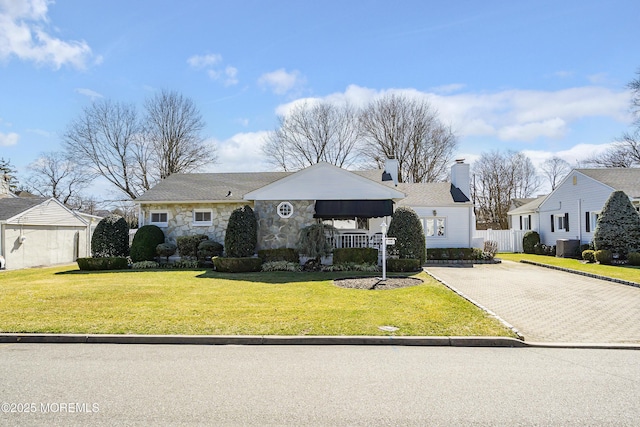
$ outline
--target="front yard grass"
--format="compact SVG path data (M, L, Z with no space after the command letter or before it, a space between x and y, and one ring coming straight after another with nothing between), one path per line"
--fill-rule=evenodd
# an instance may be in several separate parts
M456 295L423 272L417 275L426 282L421 285L402 289L370 291L339 288L332 283L333 278L354 276L354 273L289 273L285 272L230 274L217 273L209 270L92 272L88 274L68 266L61 267L0 272L0 332L51 333L269 335L390 335L378 327L388 325L400 328L392 335L447 336L514 336L510 331L476 307Z
M576 259L566 258L559 258L551 256L529 254L517 253L500 253L495 256L504 260L508 260L518 262L525 260L576 270L598 275L640 283L640 267L636 267L627 265L622 266L608 265L604 265L592 263L588 264Z

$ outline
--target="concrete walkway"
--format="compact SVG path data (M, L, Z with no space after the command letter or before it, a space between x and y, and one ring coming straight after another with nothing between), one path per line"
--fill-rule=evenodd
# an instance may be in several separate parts
M610 282L545 268L507 261L501 264L460 267L428 266L426 270L447 285L490 310L515 327L524 337L526 341L541 342L605 343L640 343L640 288Z

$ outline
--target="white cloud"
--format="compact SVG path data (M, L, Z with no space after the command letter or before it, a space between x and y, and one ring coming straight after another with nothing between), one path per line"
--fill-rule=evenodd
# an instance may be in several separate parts
M258 79L258 84L264 88L268 88L274 93L278 95L283 95L294 90L300 89L307 80L300 74L299 70L295 70L288 72L283 68L264 74Z
M5 134L0 132L0 146L10 146L18 144L19 136L17 133L11 133Z
M272 169L269 165L265 163L265 158L261 150L265 139L268 133L267 131L255 132L239 133L224 141L212 140L211 143L217 147L218 163L214 165L210 168L212 172L240 172L263 171Z
M450 84L446 85L438 86L431 89L433 92L442 94L446 94L460 91L461 90L467 85L459 83L453 83L455 84Z
M206 55L194 55L187 59L187 63L194 68L200 68L209 67L214 65L222 61L222 56L218 54L208 54Z
M103 98L103 95L90 89L82 88L78 88L74 90L76 93L89 97L92 101L99 98Z
M524 124L518 124L506 126L502 128L498 131L498 137L502 140L507 140L530 141L542 136L542 137L559 138L565 135L566 125L565 121L559 118L555 118L539 122L532 122Z
M22 1L6 0L0 0L0 59L7 60L14 56L22 60L32 61L40 65L47 64L58 70L62 65L70 65L79 69L85 69L88 62L92 55L91 47L84 41L65 41L50 35L47 31L47 25L49 21L47 14L49 1L45 0L26 0Z
M229 65L221 69L221 64L224 60L220 54L208 54L206 55L195 55L187 59L187 63L192 67L196 69L206 69L206 73L212 80L221 81L224 86L231 86L237 84L239 81L237 77L238 72L237 68Z

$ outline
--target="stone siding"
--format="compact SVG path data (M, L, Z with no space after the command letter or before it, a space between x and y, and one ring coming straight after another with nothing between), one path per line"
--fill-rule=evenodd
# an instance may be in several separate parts
M299 231L303 228L316 222L314 217L315 211L315 202L312 200L294 200L289 202L293 207L293 213L291 217L287 218L281 218L277 212L277 206L283 201L256 201L254 209L258 220L258 250L263 249L274 249L282 247L292 248L296 248L299 235Z
M164 210L168 211L168 227L162 227L167 242L176 243L176 237L199 234L205 234L212 240L220 243L224 245L225 234L230 216L233 210L247 204L251 206L251 203L205 204L155 205L144 205L145 224L150 224L150 211L155 210ZM212 225L208 226L193 225L193 213L194 209L212 209Z

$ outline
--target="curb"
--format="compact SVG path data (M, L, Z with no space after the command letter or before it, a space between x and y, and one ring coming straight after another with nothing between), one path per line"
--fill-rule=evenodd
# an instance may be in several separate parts
M621 284L634 287L640 288L640 283L633 282L609 277L567 268L555 266L551 265L528 260L521 260L518 262L522 263L537 266L556 270L589 277Z
M123 344L146 345L242 345L246 346L265 345L305 345L328 346L333 345L406 346L435 347L535 348L568 349L601 349L640 350L640 344L612 343L548 343L526 342L515 338L501 337L395 336L243 336L181 335L136 335L102 334L54 334L6 333L0 335L0 344L14 344L18 343L41 344Z

